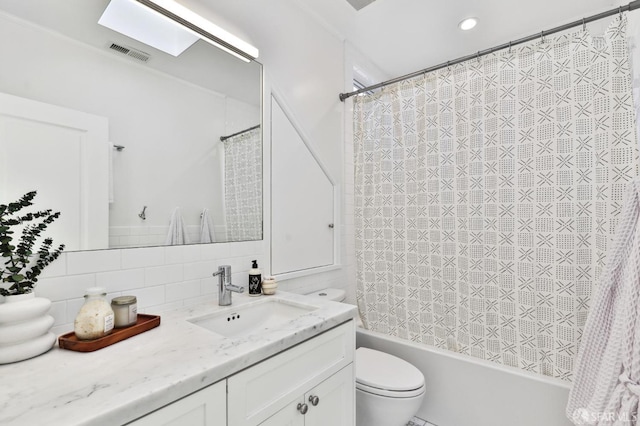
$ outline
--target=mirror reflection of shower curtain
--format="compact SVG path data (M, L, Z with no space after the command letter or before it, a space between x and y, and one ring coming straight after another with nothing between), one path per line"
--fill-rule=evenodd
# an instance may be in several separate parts
M230 138L224 141L225 162L225 210L227 233L227 241L241 241L262 239L262 156L261 129L257 128Z

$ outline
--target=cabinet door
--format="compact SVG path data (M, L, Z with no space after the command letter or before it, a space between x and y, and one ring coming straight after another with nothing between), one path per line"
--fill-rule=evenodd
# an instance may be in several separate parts
M130 426L226 426L226 381L224 380L174 402L128 424Z
M308 406L308 411L305 416L305 426L353 426L355 423L355 405L354 394L355 392L353 364L350 364L305 394L305 402ZM317 405L312 404L316 401Z
M297 406L303 401L297 400L286 406L278 412L263 422L258 425L261 426L304 426L304 416L298 411Z

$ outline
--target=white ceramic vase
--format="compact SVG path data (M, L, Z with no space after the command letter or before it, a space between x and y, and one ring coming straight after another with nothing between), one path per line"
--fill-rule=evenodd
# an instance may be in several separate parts
M57 338L50 331L54 321L53 317L47 314L52 303L49 299L36 297L33 292L26 294L6 296L0 306L0 364L5 364L20 361L37 356L51 349Z

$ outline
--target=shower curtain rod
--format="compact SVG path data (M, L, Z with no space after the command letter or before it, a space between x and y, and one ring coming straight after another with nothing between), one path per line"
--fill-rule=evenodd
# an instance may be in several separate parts
M259 125L257 125L249 128L230 135L228 136L221 136L220 139L223 142L228 139L233 137L250 131L262 127Z
M588 23L596 21L620 13L630 11L640 8L640 0L634 0L624 6L622 6L563 25L506 43L465 56L418 71L376 84L351 92L339 94L340 101L344 101L350 97L356 95L383 87L392 84L460 63L504 49L540 38L544 38L545 35L549 35L582 25L583 27Z

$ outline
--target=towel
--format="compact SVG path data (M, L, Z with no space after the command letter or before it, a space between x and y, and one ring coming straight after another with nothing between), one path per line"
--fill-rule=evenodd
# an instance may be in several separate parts
M185 223L184 223L180 207L176 207L173 212L171 218L169 227L169 231L164 245L174 245L189 244L189 241L186 229Z
M607 266L602 275L594 296L583 334L579 353L576 362L575 375L566 411L567 416L577 425L637 425L636 419L640 393L640 181L636 179L629 187L616 231L615 242L608 254Z
M208 209L205 208L201 215L200 240L201 243L212 243L216 241L213 222Z

